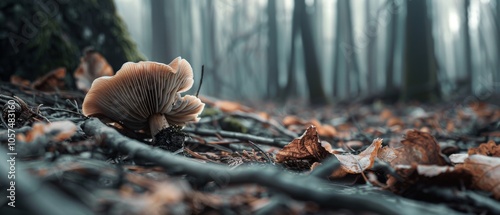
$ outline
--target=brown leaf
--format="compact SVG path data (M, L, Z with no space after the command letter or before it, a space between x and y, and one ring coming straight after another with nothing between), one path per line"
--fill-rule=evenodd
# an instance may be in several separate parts
M31 82L28 80L22 78L22 77L15 75L11 75L10 80L10 81L12 84L26 87L30 86Z
M373 141L371 145L362 152L356 155L350 154L334 154L341 163L341 171L336 171L330 176L334 178L337 177L341 177L348 173L349 174L358 174L366 170L371 168L373 165L378 152L382 144L383 140L378 138ZM344 173L340 172L343 171Z
M37 141L38 138L45 135L48 137L42 140L59 142L67 139L74 135L76 131L76 126L73 122L69 121L57 121L49 124L39 123L35 123L30 131L25 134L20 133L16 137L18 141L23 142L29 143Z
M337 135L337 131L336 130L333 126L326 124L321 124L318 120L314 119L313 119L308 122L305 124L310 124L316 127L319 135L325 137L334 137Z
M485 155L487 156L500 157L500 145L498 145L492 140L491 140L486 143L484 143L480 144L477 148L472 148L468 150L468 154L470 155L475 154Z
M285 116L282 121L283 125L286 127L288 127L294 125L305 125L307 122L303 120L296 116Z
M500 200L500 158L496 157L492 157L481 155L472 155L464 161L462 168L469 172L473 176L472 181L473 187L486 191L492 192L494 197L498 200Z
M471 179L470 175L467 172L460 168L449 166L427 165L418 165L415 164L411 165L396 165L394 168L399 176L404 180L400 181L393 177L389 177L386 183L389 190L396 193L401 193L405 191L416 184L426 185L430 185L451 186L460 186L464 183L469 183Z
M383 156L379 156L380 159L390 163L393 167L396 165L410 165L416 163L416 164L437 165L446 165L446 162L443 156L440 152L440 148L438 144L432 135L428 133L415 130L411 130L406 133L405 139L401 141L403 146L398 148L390 149L384 149ZM393 153L394 156L387 157L388 155Z
M307 160L311 163L316 161L320 161L327 157L330 153L321 145L316 127L310 125L306 130L302 136L296 139L295 139L278 152L276 156L276 160L279 164L287 161L302 160Z
M93 50L88 49L90 50L86 50L84 56L80 58L80 62L79 67L75 71L73 75L75 76L77 88L83 91L87 92L90 88L93 81L97 78L104 76L111 76L115 73L112 68L104 57L99 53Z
M35 80L32 84L32 88L42 91L52 91L64 89L65 85L65 81L64 79L66 75L66 68L62 67L61 67L51 71L45 75Z

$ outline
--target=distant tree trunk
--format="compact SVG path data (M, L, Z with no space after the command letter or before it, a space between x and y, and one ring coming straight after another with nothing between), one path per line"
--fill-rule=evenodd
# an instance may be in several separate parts
M279 83L278 76L279 72L278 51L277 21L276 18L276 0L270 0L267 7L268 23L268 30L267 61L268 70L267 77L267 98L274 98L277 96L277 92L279 88Z
M172 53L168 53L172 50L170 34L167 34L167 25L166 23L170 21L168 21L165 13L166 9L165 4L166 1L162 0L151 0L151 8L152 30L152 53L151 60L153 60L164 63L168 63L173 59L169 59L169 56L172 56Z
M346 68L347 73L346 74L347 79L346 79L349 95L350 96L354 96L359 94L360 90L361 80L358 63L356 55L357 50L356 50L356 45L354 41L354 37L352 20L351 7L351 0L339 0L340 2L344 2L343 7L346 16L344 19L346 22L346 28L344 29L347 34L346 37L345 50ZM353 94L350 94L351 89L350 85L352 81L351 80L352 76L354 76L356 85Z
M423 0L417 1L407 1L406 35L405 46L405 68L403 92L403 100L410 100L431 101L439 98L439 88L437 78L436 64L434 55L433 42L431 31L431 23L428 17L427 1Z
M339 1L337 1L336 10L337 14L336 15L336 24L335 29L336 27L335 44L335 52L333 67L333 72L332 89L333 95L335 98L339 98L340 96L339 90L341 85L340 74L341 70L340 69L340 57L342 56L341 49L341 42L343 37L342 30L343 32L342 25L342 19L343 21L342 11L339 5Z
M464 38L463 40L465 44L465 51L464 55L465 59L465 70L466 68L465 84L464 88L465 88L467 93L470 94L472 93L472 73L471 52L470 36L469 25L469 12L470 0L464 0L464 10L465 18L463 22L464 30Z
M500 59L500 1L496 1L496 16L494 20L496 22L497 36L497 59ZM496 76L494 80L495 80L495 84L496 92L500 92L500 61L497 61L497 67L493 70L495 71L494 74Z
M298 10L294 8L292 19L292 28L291 43L290 54L288 64L288 68L287 83L284 89L280 94L282 99L286 99L290 96L296 96L297 94L296 84L295 71L295 55L296 55L295 51L295 47L296 39L300 29L299 22L299 17Z
M301 35L304 53L305 63L305 76L309 91L309 100L311 104L319 105L327 103L325 94L323 90L321 74L317 57L311 25L309 21L309 16L306 11L306 7L305 0L295 0L295 7L298 11L300 21Z
M390 95L394 93L394 66L395 50L397 31L397 23L398 19L397 12L393 10L390 10L391 15L390 26L386 29L388 29L387 46L386 66L385 85L385 93L386 95ZM396 7L396 1L392 0L391 3L392 4L388 7Z
M366 82L367 84L367 94L369 95L374 92L374 88L375 76L375 68L374 57L373 55L375 50L376 42L376 36L370 34L376 34L378 26L377 27L378 23L371 22L372 16L371 18L370 9L371 9L370 4L371 1L368 0L365 2L367 10L366 17L366 22L369 30L367 31L369 35L364 35L366 36L368 40L366 56L367 66ZM378 16L379 12L377 12L377 17L376 17L378 20ZM369 25L373 24L373 26Z

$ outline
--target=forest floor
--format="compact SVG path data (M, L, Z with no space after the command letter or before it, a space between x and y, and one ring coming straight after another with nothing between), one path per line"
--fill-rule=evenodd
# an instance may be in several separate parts
M3 114L0 135L0 173L1 191L0 214L336 214L500 214L500 131L500 107L472 99L436 104L386 104L382 102L329 106L313 108L295 105L283 106L271 103L254 104L249 107L233 101L223 101L205 97L200 99L207 104L199 122L188 124L182 131L183 138L171 140L181 142L182 148L172 152L165 150L163 145L149 146L151 140L114 124L104 124L97 119L84 117L80 108L85 94L78 92L44 92L1 82L0 103ZM15 111L15 126L8 114L11 109ZM12 168L12 156L15 161L14 174ZM16 139L8 138L15 133ZM11 180L10 175L15 175L15 180Z

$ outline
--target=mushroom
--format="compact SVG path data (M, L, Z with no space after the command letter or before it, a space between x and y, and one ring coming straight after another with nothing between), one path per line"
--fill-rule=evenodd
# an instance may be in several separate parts
M181 97L180 93L187 91L192 87L194 81L192 69L189 63L184 59L177 57L168 65L161 63L146 61L135 63L129 62L124 64L115 76L104 76L94 80L89 91L84 100L82 107L84 115L89 116L105 117L120 123L124 127L135 130L143 130L150 133L154 140L159 132L173 124L183 126L188 122L199 120L198 116L204 108L204 104L197 97L189 95Z

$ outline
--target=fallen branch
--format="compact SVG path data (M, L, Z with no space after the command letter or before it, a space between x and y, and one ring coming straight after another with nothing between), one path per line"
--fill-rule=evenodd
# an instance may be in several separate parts
M219 135L226 138L232 138L247 141L252 141L258 143L277 147L281 148L288 144L290 142L271 138L263 137L247 134L242 133L225 131L221 130L212 130L208 129L192 128L184 128L183 131L189 133L208 136L214 136Z
M402 209L397 207L392 203L371 195L365 195L361 196L357 195L341 194L322 190L318 185L324 184L326 181L311 177L294 174L284 171L273 166L244 166L240 168L230 169L229 167L215 164L205 163L200 163L191 159L175 155L171 153L142 143L120 135L117 131L105 125L95 118L90 118L81 126L87 135L95 136L99 138L110 147L123 153L126 153L138 158L153 162L167 169L174 169L182 173L196 177L200 180L213 181L222 186L233 184L253 183L268 187L288 195L293 198L304 201L312 201L325 208L336 209L347 209L355 211L370 211L381 214L400 214Z
M94 214L90 209L79 203L68 200L70 197L60 192L52 185L47 183L43 183L37 180L31 175L25 173L21 161L16 161L15 166L16 167L15 172L15 180L16 198L16 208L12 208L11 212L15 211L14 209L23 208L17 211L20 213L27 209L31 214L54 215L63 215L72 214L79 215ZM0 173L3 177L0 177L0 182L2 186L10 184L10 180L7 177L10 167L8 166L9 162L4 162L10 159L6 156L8 152L2 147L0 147L0 168ZM3 212L7 211L5 208L1 208ZM10 207L5 205L2 207Z
M269 120L262 119L262 118L255 114L251 113L235 112L236 113L231 113L230 116L243 118L250 119L251 119L258 122L263 123L263 124L272 126L275 129L286 136L292 139L296 138L299 136L297 134L287 129L274 120L273 119Z

